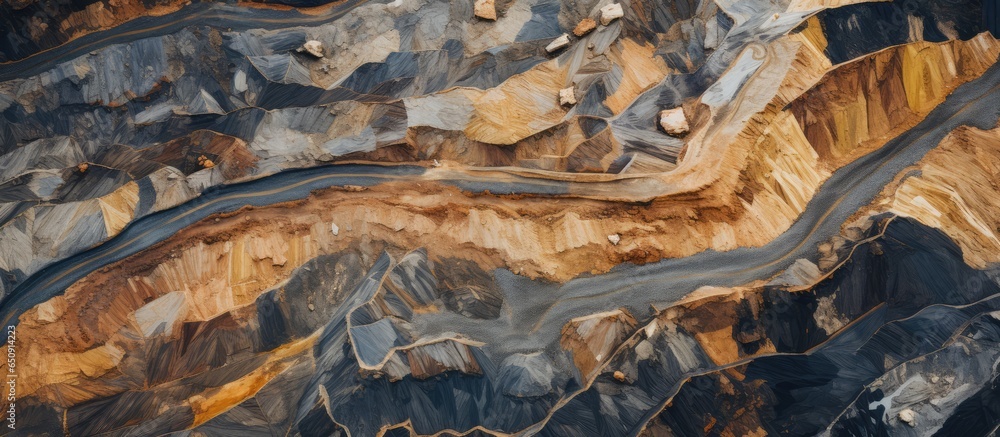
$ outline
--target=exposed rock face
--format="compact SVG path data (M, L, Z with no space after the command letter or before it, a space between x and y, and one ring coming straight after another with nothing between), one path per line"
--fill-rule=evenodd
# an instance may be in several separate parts
M914 277L909 273L916 258L892 258L896 250L921 252L928 263L958 254L944 235L899 218L870 228L869 233L884 227L884 235L840 253L851 256L828 280L793 293L769 287L734 290L704 290L704 297L694 297L664 311L644 330L638 331L619 357L611 359L605 374L587 392L592 397L626 387L631 396L659 398L664 410L643 427L650 435L697 433L706 428L737 435L784 432L807 434L821 431L833 420L835 429L858 433L871 417L880 423L898 416L896 412L906 409L887 397L906 398L893 388L873 382L886 366L892 375L912 365L928 369L919 357L935 351L954 331L994 332L991 304L976 304L972 311L937 310L914 302L939 302L945 308L984 299L995 300L998 287L983 273L962 265L957 272L936 270L937 279L927 283L928 276ZM857 322L834 335L815 328L810 302L825 295L833 299L837 314ZM789 386L802 391L801 378L819 382L807 390L816 395L791 403L778 401L790 395ZM575 413L578 421L600 420L594 413L580 418L586 396L577 396L578 401L564 407L566 420ZM969 277L984 280L979 288L960 293L949 292L949 287L967 282ZM872 364L850 368L862 373L837 375L838 364L858 359ZM984 361L997 356L996 340L984 340ZM621 384L612 369L633 369L634 380ZM680 373L719 369L706 375L679 380L674 366L680 366ZM871 275L870 262L882 264L889 276ZM633 407L623 403L615 406L617 414L623 415ZM868 288L848 287L878 277ZM975 384L987 383L993 371L986 371ZM876 396L854 400L858 389ZM946 397L949 390L943 386L932 398ZM855 387L839 397L844 383ZM892 407L888 416L870 414ZM924 243L911 247L912 238L924 239ZM668 393L678 384L682 387L675 396ZM799 372L787 372L784 366L794 366ZM798 413L804 408L812 412L805 416ZM629 370L621 370L628 380Z
M145 2L100 0L69 3L9 0L0 4L0 26L11 30L0 45L0 317L17 331L17 428L12 435L817 435L988 435L996 430L1000 356L1000 187L1000 65L996 6L979 0L834 1L429 1Z
M185 319L187 309L186 294L179 292L172 292L154 300L138 309L133 313L137 327L144 337L151 337L162 334L171 335L178 326L178 322Z
M996 152L998 145L995 140L1000 133L1000 127L985 130L964 126L958 128L942 141L941 145L927 154L913 169L902 174L887 187L871 209L875 212L888 212L917 219L948 234L961 248L964 261L974 267L984 269L1000 261L1000 222L993 211L998 206L992 201L998 194L997 170L1000 166Z
M0 60L5 62L23 59L43 50L50 49L92 33L109 29L136 19L167 15L183 8L185 2L164 0L151 2L129 0L121 1L111 1L105 0L74 2L41 2L34 0L4 1L0 6L0 27L4 28L8 37L0 44Z

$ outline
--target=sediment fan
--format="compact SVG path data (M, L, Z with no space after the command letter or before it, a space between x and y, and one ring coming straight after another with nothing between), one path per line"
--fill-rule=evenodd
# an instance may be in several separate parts
M819 1L469 0L173 2L4 0L0 5L0 309L8 333L4 435L612 435L992 435L1000 422L997 361L1000 357L1000 124L1000 12L995 0Z

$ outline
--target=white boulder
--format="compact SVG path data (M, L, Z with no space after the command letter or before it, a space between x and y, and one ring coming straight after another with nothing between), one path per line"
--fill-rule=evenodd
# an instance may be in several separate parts
M570 44L569 36L566 32L548 44L545 49L548 53L552 53L566 47Z
M687 134L690 129L687 119L682 108L674 108L672 109L664 110L659 113L659 123L666 133L673 136L681 136Z
M321 42L316 40L308 40L299 50L300 52L304 51L315 57L320 58L324 58L324 51L323 46Z
M573 86L559 90L559 98L560 104L564 106L568 106L575 105L577 102Z
M909 408L906 408L898 412L898 416L899 420L903 422L912 427L916 427L916 415L915 411Z
M600 18L601 24L606 26L616 19L623 17L624 13L621 4L617 3L613 3L605 6L600 9L601 16Z

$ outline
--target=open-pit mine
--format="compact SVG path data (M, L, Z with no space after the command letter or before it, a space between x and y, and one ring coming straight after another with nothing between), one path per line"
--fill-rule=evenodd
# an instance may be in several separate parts
M0 324L6 331L0 436L812 436L997 436L1000 425L1000 0L0 0Z

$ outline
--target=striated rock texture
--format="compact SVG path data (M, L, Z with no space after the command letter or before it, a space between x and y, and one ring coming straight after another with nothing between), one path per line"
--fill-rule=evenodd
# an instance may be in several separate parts
M545 436L996 435L1000 347L1000 77L997 3L977 0L817 1L609 0L172 2L5 0L0 6L0 326L15 327L14 412L3 435L289 435L541 435Z

